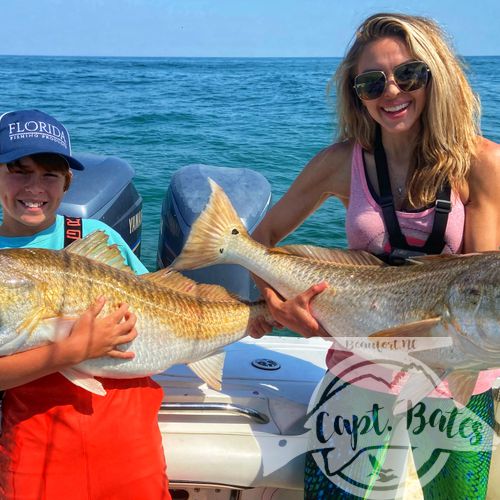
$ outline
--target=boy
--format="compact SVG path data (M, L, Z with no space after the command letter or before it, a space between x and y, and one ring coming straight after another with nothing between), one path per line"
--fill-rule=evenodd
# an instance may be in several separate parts
M148 377L122 380L100 379L108 393L105 397L97 396L71 384L57 371L90 358L106 355L127 359L134 353L119 351L118 346L135 338L135 316L129 312L126 304L107 316L98 317L106 299L101 298L76 321L68 338L46 346L0 358L0 390L5 390L2 408L2 433L0 437L0 497L7 499L26 498L56 500L63 498L82 499L170 499L157 414L163 395L162 389ZM52 116L37 110L21 110L0 115L0 201L3 211L3 221L0 227L0 248L39 247L58 250L64 247L64 218L55 213L71 181L71 170L84 168L71 154L70 139L66 128ZM116 232L100 221L84 219L82 223L83 237L98 229L108 233L110 244L116 243L130 267L138 274L146 273L146 269Z

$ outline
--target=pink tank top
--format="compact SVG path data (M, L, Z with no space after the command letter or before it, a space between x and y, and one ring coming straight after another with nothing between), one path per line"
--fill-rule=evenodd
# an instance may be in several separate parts
M346 231L349 248L363 250L376 254L390 252L390 245L385 227L381 208L371 193L365 172L362 149L360 145L356 144L353 150L350 197L346 217ZM424 210L412 212L395 211L403 234L410 245L423 246L432 230L435 208L433 206ZM461 249L464 229L464 207L457 193L453 191L451 195L452 210L449 215L445 235L445 247L442 253L459 253Z
M365 250L374 254L380 254L391 250L385 227L381 208L377 203L369 188L365 172L362 149L360 145L355 144L353 151L351 174L351 183L349 204L346 215L346 231L349 248L354 249ZM421 211L411 212L397 211L396 214L402 231L408 242L413 245L420 246L424 244L432 229L434 214L434 206ZM452 191L451 197L452 209L449 215L445 235L445 247L442 253L459 253L462 247L465 215L464 206L456 192ZM500 376L500 370L490 370L480 372L473 394L479 394L491 388L496 378ZM337 350L329 352L327 359L327 365L340 362L347 354ZM445 397L450 397L448 385L445 380L433 392L430 396ZM408 373L400 373L395 379L393 390L396 394L406 381Z

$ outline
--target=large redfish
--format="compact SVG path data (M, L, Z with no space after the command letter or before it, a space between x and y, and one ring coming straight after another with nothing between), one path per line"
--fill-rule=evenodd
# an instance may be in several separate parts
M224 354L218 349L245 336L253 317L267 313L264 302L248 303L231 296L224 288L214 285L200 285L173 271L165 270L147 275L136 276L125 266L118 248L107 245L107 236L99 231L59 251L40 249L0 249L0 357L55 341L68 333L76 318L100 296L108 298L103 314L108 313L122 303L126 303L137 316L136 328L139 335L129 344L120 347L135 352L135 358L124 360L106 356L87 360L61 373L78 385L98 394L104 394L102 386L93 376L117 378L131 378L160 373L173 364L185 363L206 382L215 387L220 387Z
M500 367L500 251L464 256L439 256L421 259L419 264L396 267L384 265L380 260L364 252L332 250L308 246L293 246L270 249L253 240L248 234L223 190L210 179L212 192L209 202L194 224L183 250L172 266L178 269L191 269L213 264L230 263L241 265L268 283L287 299L293 297L315 284L326 280L330 287L314 298L311 305L313 314L332 337L362 337L375 336L444 338L449 341L447 347L419 352L414 356L433 367L442 378L447 377L451 392L456 400L465 404L470 397L479 371Z

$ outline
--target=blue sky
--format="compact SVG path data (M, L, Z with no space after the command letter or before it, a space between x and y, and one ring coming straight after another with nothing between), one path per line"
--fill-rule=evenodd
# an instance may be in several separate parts
M0 54L39 55L158 56L296 56L342 56L357 25L371 13L383 11L397 11L428 16L438 21L450 35L457 51L462 55L500 55L500 2L496 0L403 0L396 1L356 0L19 0L1 4L2 40Z

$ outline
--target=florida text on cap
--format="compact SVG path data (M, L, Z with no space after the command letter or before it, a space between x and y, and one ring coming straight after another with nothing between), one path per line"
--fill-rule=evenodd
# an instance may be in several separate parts
M69 134L66 128L57 120L51 116L39 110L19 110L5 113L0 116L0 163L7 163L23 157L38 153L52 153L60 155L66 159L71 168L81 170L85 167L71 155L71 147Z

